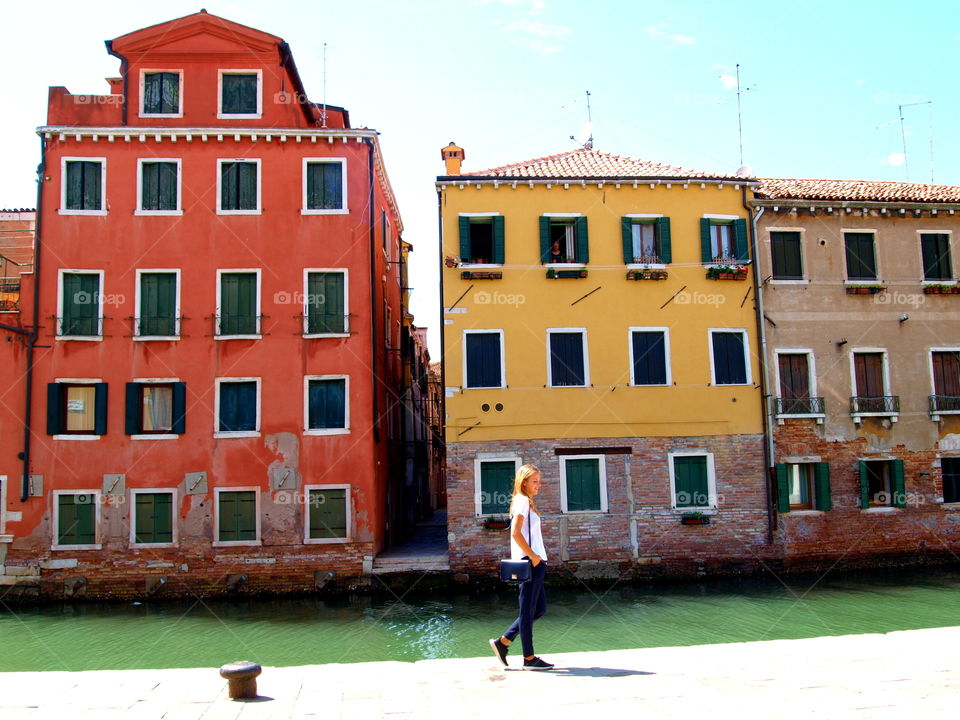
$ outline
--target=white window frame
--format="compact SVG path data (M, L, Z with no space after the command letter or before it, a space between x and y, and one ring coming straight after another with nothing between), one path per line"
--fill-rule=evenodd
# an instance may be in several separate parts
M107 157L63 156L61 160L60 195L60 207L57 214L64 215L76 215L103 216L107 215ZM67 195L67 164L74 161L91 162L98 162L101 166L101 208L97 210L71 209L66 209Z
M770 260L770 265L769 270L770 278L769 283L780 285L809 285L810 281L807 264L805 234L806 229L801 227L770 227L765 229L766 253ZM798 280L779 279L773 278L772 238L770 234L774 232L796 232L800 234L800 242L801 268L803 272L803 278Z
M52 436L54 440L83 441L93 441L98 440L103 436L92 433L88 434L74 433L69 434L57 434ZM102 378L54 378L54 383L69 385L95 385L103 382Z
M931 391L930 395L936 395L935 377L932 357L935 352L960 352L960 346L939 346L928 348L928 367ZM941 415L959 415L960 411L952 410L938 412L930 415L931 420L937 422L941 419Z
M747 329L743 328L708 328L708 345L710 365L711 381L711 386L716 387L742 387L753 385L753 376L750 358L751 353L750 348L750 337ZM727 383L719 384L716 380L716 371L713 346L713 333L741 333L743 338L743 346L746 378L744 383Z
M223 68L218 69L217 92L217 119L261 119L263 112L263 73L261 69L243 68L234 69ZM222 97L223 77L225 74L234 75L256 75L257 79L257 110L255 114L251 113L224 113L222 109Z
M590 379L589 356L587 342L587 328L580 327L578 328L546 328L547 339L546 346L547 378L547 388L581 388L590 387ZM575 334L578 333L582 336L582 350L584 373L584 383L581 385L570 385L558 386L553 384L551 355L552 345L551 335L559 333Z
M633 220L651 220L655 222L657 219L669 217L661 213L627 213L623 217ZM632 262L626 264L627 269L667 269L668 265L665 263L638 263ZM657 239L659 248L659 236Z
M348 484L309 484L304 486L304 544L345 544L353 542L352 487ZM345 489L346 517L346 538L309 538L310 528L309 516L310 508L310 490L338 490Z
M178 216L183 215L182 204L182 158L138 158L137 167L136 208L133 214L141 216ZM175 163L177 170L177 197L176 202L177 206L175 210L143 210L142 187L142 174L143 164L150 164L165 163Z
M817 379L815 367L815 354L812 348L776 348L774 352L774 379L776 391L774 397L779 399L781 387L779 369L779 358L780 354L789 355L806 355L808 365L808 386L811 398L818 396ZM806 414L775 415L779 425L783 425L786 418L815 418L818 424L823 424L825 413L812 413Z
M261 417L262 379L258 377L216 377L215 382L214 425L214 438L242 438L261 437ZM256 425L255 430L231 431L219 431L220 409L220 397L221 385L224 381L228 383L247 382L256 382Z
M481 467L483 463L490 462L513 462L515 475L523 463L521 456L509 454L489 454L480 452L476 455L474 461L474 494L475 516L480 517L494 517L500 515L499 513L482 513L482 480Z
M302 333L304 338L350 337L349 292L349 268L304 268L303 275L303 300L302 304L303 316L303 328ZM309 277L310 273L339 273L343 275L344 332L340 333L308 333L309 323L308 319L309 307Z
M103 333L104 317L104 294L105 271L101 269L66 269L60 268L58 272L56 333L55 337L56 341L75 341L102 342L104 337ZM64 311L63 278L64 274L83 274L98 275L99 279L98 300L98 334L94 336L62 335Z
M240 157L242 158L217 158L216 187L216 213L219 215L258 215L262 214L262 167L260 158ZM222 209L222 165L225 163L255 163L257 170L257 207L254 209Z
M81 550L102 550L100 506L101 507L100 490L53 490L53 520L51 549L72 551ZM69 544L63 545L59 544L59 499L60 495L93 495L95 510L95 534L97 542L90 544Z
M141 68L139 78L139 101L138 116L141 118L183 118L184 87L184 71L181 69L163 69ZM145 101L145 78L146 74L155 74L157 73L167 73L179 75L178 86L178 109L176 113L147 113L143 112Z
M882 354L883 391L884 396L892 396L890 381L889 354L887 348L875 347L856 347L849 350L849 364L851 397L858 397L856 380L854 355L859 354L878 353ZM862 417L884 417L889 418L891 422L896 422L900 419L898 413L850 413L856 425L860 424ZM932 372L932 358L931 361L931 374Z
M489 262L491 263L480 263L460 262L459 267L465 269L484 269L501 268L504 264ZM501 212L462 212L457 215L459 221L459 217L478 218L493 218L502 216ZM458 226L457 231L460 231Z
M242 486L240 487L222 487L214 488L214 522L212 547L262 546L261 505L261 489L256 486ZM256 540L219 541L219 522L220 506L219 497L222 492L243 492L245 491L253 491L255 496L255 510Z
M179 341L181 336L181 268L138 268L135 272L135 314L134 321L136 330L141 317L141 274L174 274L176 278L175 311L175 336L142 336L134 334L131 340L136 341Z
M953 231L949 229L921 229L916 231L917 242L916 246L919 254L921 286L940 285L957 285L960 280L958 280L959 275L955 266L955 260ZM953 277L949 279L933 280L928 280L924 278L923 258L922 249L922 235L939 234L948 235L948 245L950 252L950 256L951 270Z
M877 242L878 230L869 228L851 228L847 227L840 229L840 235L842 242L844 284L856 286L859 285L882 284L882 279L880 259ZM846 241L845 237L846 233L865 234L869 233L873 235L873 249L876 274L876 278L872 279L850 279L847 265L846 254Z
M581 455L559 455L560 465L560 489L561 513L569 515L593 515L604 514L609 511L608 502L605 454L583 454ZM584 510L572 511L568 509L567 500L567 489L566 464L568 460L588 460L593 459L598 460L600 493L600 500L601 506L599 510Z
M718 511L718 497L716 483L716 474L714 453L701 449L691 449L687 450L675 450L667 453L670 488L670 498L671 508L675 513L703 512L714 513ZM704 456L708 459L706 463L707 471L707 482L708 506L678 506L674 461L674 457L690 457L692 456Z
M664 327L648 326L646 327L636 326L628 327L628 334L627 338L628 344L629 370L630 387L659 387L672 386L673 382L672 378L671 361L672 363L670 340L670 327ZM632 338L633 332L661 332L664 336L664 349L666 372L665 384L636 384L634 374L634 352Z
M541 217L563 219L574 219L584 217L583 213L576 212L572 213L558 212L546 212L541 214ZM567 269L574 268L586 268L586 263L578 261L577 262L555 263L550 262L544 263L544 267L549 268ZM576 227L576 222L573 226Z
M302 196L301 215L328 215L349 214L347 180L347 157L306 157L302 159ZM307 192L308 188L307 177L307 172L309 164L333 164L338 162L341 166L342 207L338 209L311 209L307 207L308 201Z
M128 517L130 526L129 541L131 548L154 548L175 547L178 542L178 525L177 521L178 515L178 497L176 488L138 488L129 490L130 496L129 505L130 509ZM168 543L136 543L136 496L140 494L162 494L160 493L172 494L171 505L171 519L172 541Z
M708 213L701 216L704 218L711 221L711 227L717 225L732 225L736 220L745 219L738 215L720 214L712 214ZM730 247L731 255L728 259L738 265L746 265L750 264L750 260L737 260L734 255L736 250L735 245L735 234L733 229L731 229L730 241L731 245ZM722 266L723 263L718 263L712 259L702 265L707 268ZM711 240L711 249L712 247L712 238Z
M462 390L501 389L507 387L505 369L505 341L503 329L463 329L462 356ZM467 385L467 363L466 336L470 334L499 334L500 348L501 384L497 386L489 386L473 387Z
M175 440L180 438L180 434L172 433L150 433L146 434L135 434L130 436L130 440ZM131 382L141 385L148 385L152 384L163 385L173 385L171 384L182 382L180 378L134 378ZM140 400L142 403L142 394Z
M351 433L350 420L350 376L346 374L326 374L322 375L304 375L303 396L303 435L312 436L343 435ZM309 428L309 389L310 381L319 380L345 380L345 393L344 428Z
M238 268L234 269L216 269L216 323L214 339L219 340L254 339L262 339L262 274L260 268ZM241 334L227 335L221 334L221 323L222 307L221 302L222 280L222 274L240 274L238 273L256 274L256 304L255 308L256 330L255 334Z

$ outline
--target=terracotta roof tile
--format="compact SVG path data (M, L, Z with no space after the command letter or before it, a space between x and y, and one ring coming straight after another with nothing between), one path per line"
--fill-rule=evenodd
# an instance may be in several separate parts
M960 202L960 186L942 185L889 181L805 179L761 178L754 191L759 199L780 200L872 201L883 202L950 203Z
M589 149L578 149L567 152L485 170L462 174L474 177L549 178L653 178L726 179L747 180L745 176L717 173L706 173L701 171Z

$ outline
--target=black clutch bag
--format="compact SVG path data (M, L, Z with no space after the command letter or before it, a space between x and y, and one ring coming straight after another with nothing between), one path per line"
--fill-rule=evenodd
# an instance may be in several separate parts
M532 576L532 564L529 559L525 558L520 560L504 559L500 559L500 580L505 582L514 583L521 583L530 580ZM532 546L532 522L528 516L528 535L529 541Z

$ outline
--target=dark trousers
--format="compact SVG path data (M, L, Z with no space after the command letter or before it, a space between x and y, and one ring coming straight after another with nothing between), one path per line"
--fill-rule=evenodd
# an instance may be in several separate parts
M534 655L533 632L533 623L545 614L547 605L544 584L546 562L542 562L532 569L532 576L530 580L520 584L519 593L519 601L520 611L518 617L504 634L504 637L511 641L519 634L521 638L523 653L525 657Z

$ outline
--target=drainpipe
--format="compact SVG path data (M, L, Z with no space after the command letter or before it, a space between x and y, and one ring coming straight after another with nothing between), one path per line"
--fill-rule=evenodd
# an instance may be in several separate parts
M377 307L376 278L377 274L376 269L375 219L374 150L373 144L370 138L364 138L364 142L368 147L368 185L369 189L368 208L370 280L371 361L372 383L373 388L372 399L373 434L375 442L379 444L380 440L377 394L379 390L377 370L377 338L383 336L378 336L376 328Z
M439 284L441 304L439 322L440 344L440 398L439 437L443 444L444 456L446 456L446 420L445 403L446 395L445 372L445 340L444 289L444 268L443 227L442 204L442 190L437 187L438 208L437 212L438 232ZM443 477L444 485L444 494L446 494L446 478L444 473Z
M764 445L765 480L764 484L768 518L767 543L772 546L777 522L771 489L771 480L770 469L773 465L774 452L773 450L772 423L768 393L769 386L766 335L764 321L762 284L759 274L759 259L756 222L763 213L763 207L756 215L746 199L747 185L741 185L742 205L748 213L750 226L751 250L753 261L753 285L755 297L755 314L760 361L760 378Z
M125 57L114 51L111 40L107 40L105 43L108 54L117 58L121 61L122 93L121 116L121 125L126 127L127 123L128 106L127 102L128 92L128 62Z

